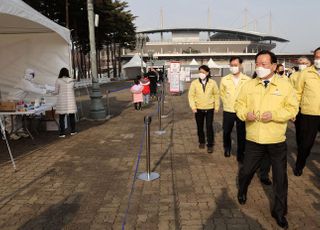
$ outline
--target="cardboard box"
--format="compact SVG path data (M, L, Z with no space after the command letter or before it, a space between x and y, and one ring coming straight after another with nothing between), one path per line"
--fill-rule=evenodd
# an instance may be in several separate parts
M56 121L46 121L46 130L49 131L59 131L59 118L55 118ZM66 115L65 117L65 129L69 128L68 127L68 120Z
M49 131L58 131L59 129L59 128L58 124L54 121L46 121L46 130Z
M15 112L16 110L16 103L14 102L7 102L3 101L1 102L0 103L0 111L3 112Z
M58 118L58 116L56 116L55 111L55 109L51 110L49 110L45 111L45 119L48 120L52 120L56 118Z

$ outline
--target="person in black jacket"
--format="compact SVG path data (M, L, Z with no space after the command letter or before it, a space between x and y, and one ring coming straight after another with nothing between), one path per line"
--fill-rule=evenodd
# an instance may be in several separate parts
M150 81L150 94L151 98L155 98L157 94L157 87L158 77L158 73L152 68L148 71L147 75Z

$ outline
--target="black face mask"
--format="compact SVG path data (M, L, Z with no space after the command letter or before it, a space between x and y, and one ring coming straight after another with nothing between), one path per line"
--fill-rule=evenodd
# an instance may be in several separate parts
M278 73L279 75L283 75L284 73L284 71L279 71Z

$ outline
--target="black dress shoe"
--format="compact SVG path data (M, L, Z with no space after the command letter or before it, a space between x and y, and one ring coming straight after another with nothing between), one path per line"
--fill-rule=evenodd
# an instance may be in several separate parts
M277 216L276 214L272 213L272 216L276 221L278 225L279 226L284 229L288 229L288 222L284 216Z
M298 177L302 175L303 171L302 169L298 169L296 166L293 170L294 175Z
M268 178L261 178L260 181L262 184L267 185L271 185L272 183L272 181Z
M213 153L213 147L208 147L207 150L208 153L211 154Z
M247 199L246 194L238 193L238 200L239 204L244 205L245 204Z
M199 146L200 149L205 149L205 144L204 143L200 143Z
M229 149L226 149L224 152L224 156L226 157L230 157L231 154Z

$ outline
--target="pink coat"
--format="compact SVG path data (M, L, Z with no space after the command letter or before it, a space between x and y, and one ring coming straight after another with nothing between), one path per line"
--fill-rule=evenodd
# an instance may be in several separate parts
M130 89L130 90L133 95L133 103L143 102L143 93L142 95L143 86L141 85L133 85Z

